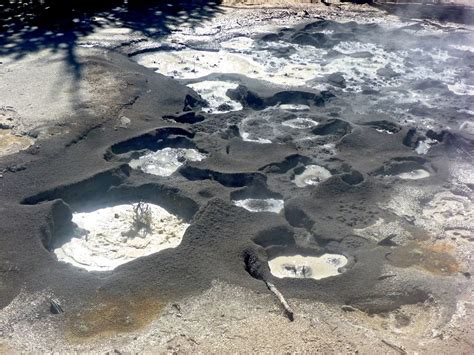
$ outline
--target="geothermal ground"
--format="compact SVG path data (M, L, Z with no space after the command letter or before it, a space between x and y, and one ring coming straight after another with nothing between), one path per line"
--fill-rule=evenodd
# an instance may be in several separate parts
M474 349L474 304L472 283L474 239L474 74L474 29L467 25L395 17L370 7L350 5L277 8L215 8L213 16L199 22L176 22L163 33L144 33L114 20L114 13L99 14L93 19L102 26L78 39L74 53L80 76L71 69L60 46L54 53L43 50L14 57L15 44L1 51L0 87L0 352L203 352L472 353ZM283 310L286 301L294 316Z

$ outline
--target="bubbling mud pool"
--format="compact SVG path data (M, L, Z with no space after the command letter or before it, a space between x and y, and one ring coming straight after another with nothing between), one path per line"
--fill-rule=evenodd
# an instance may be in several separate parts
M235 89L238 87L238 83L233 83L221 81L204 81L197 83L187 85L196 91L200 96L208 102L208 107L203 108L203 111L209 113L222 113L242 110L243 108L241 103L230 99L226 94L228 89Z
M324 254L318 257L312 256L293 255L291 256L279 256L268 261L271 273L278 278L283 278L287 277L294 278L311 278L317 280L338 275L341 273L340 269L346 265L348 261L345 256L337 254Z
M430 173L427 171L423 169L418 169L408 172L401 173L397 175L396 176L401 179L406 180L415 180L422 179L426 178L430 176Z
M177 247L181 242L184 234L189 225L182 220L168 212L160 206L153 204L147 204L141 205L150 220L142 222L149 225L137 226L136 219L137 204L124 204L99 209L91 212L79 213L74 213L72 221L78 226L77 235L61 246L53 251L59 260L90 271L108 271L135 259L155 253L165 249Z
M161 176L170 176L180 167L185 164L186 161L200 161L206 158L206 155L201 153L194 149L176 148L168 148L170 147L153 152L151 151L141 156L137 159L133 159L129 164L133 169L140 170L146 173Z
M468 30L459 28L454 33L416 22L400 22L358 23L341 18L341 22L323 20L310 23L301 28L259 29L252 34L236 36L232 38L209 35L200 39L212 43L212 47L197 48L193 38L190 34L188 46L186 34L168 37L171 48L176 41L183 45L165 51L159 49L133 55L135 61L160 73L177 79L192 80L191 86L211 103L207 109L216 112L215 107L229 101L225 88L236 83L221 81L209 82L209 75L223 75L236 74L271 84L292 88L318 90L329 90L353 103L354 114L389 114L398 120L419 120L421 110L437 109L442 102L443 109L436 113L446 116L446 112L470 107L468 102L474 91L469 59L473 52L474 44ZM266 144L270 138L251 139ZM295 111L282 102L280 109ZM233 111L241 108L233 103ZM302 104L297 111L305 108Z

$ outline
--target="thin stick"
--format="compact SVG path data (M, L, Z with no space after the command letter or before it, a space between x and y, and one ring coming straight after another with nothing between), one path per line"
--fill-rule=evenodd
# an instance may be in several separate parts
M381 341L388 346L401 354L406 355L408 354L404 349L387 341L383 339Z
M265 281L265 283L268 288L271 292L275 294L275 295L278 299L283 307L285 311L285 315L287 316L290 321L294 321L294 313L290 307L286 300L279 290L277 289L275 285L267 281Z

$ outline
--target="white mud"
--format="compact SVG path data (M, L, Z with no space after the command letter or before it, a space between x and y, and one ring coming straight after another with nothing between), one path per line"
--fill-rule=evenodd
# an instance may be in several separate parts
M241 200L233 200L234 205L241 207L251 212L268 212L279 213L283 210L284 206L284 201L276 199L245 199Z
M175 50L151 52L137 55L133 57L138 63L165 75L181 79L197 79L210 74L234 73L288 87L308 87L313 89L342 91L349 95L369 89L390 94L371 97L370 101L352 108L359 113L369 113L380 112L389 113L402 120L419 120L418 116L401 105L421 105L430 108L438 107L440 102L452 102L456 107L458 98L446 97L446 92L427 90L413 86L414 83L425 81L441 81L456 96L474 96L474 86L466 74L468 69L461 61L459 51L472 51L473 45L471 40L460 43L448 44L440 39L439 44L427 48L425 40L432 40L433 35L443 37L443 32L431 26L425 25L415 31L408 28L404 30L409 33L412 41L403 46L396 37L391 41L383 41L370 35L358 34L352 39L337 41L332 45L322 48L288 42L288 39L268 41L258 39L254 35L267 32L262 25L258 25L256 31L241 32L234 38L219 38L220 28L210 28L203 30L209 40L213 39L214 47L210 50L198 50L175 45L186 41L202 40L202 34L197 35L195 30L182 33L168 39L170 45L174 45ZM406 26L408 24L396 21L389 23L384 21L377 24L384 29L379 36L390 36L393 30ZM340 83L328 81L328 76L336 73L341 74L344 80ZM322 29L320 33L331 34L340 30ZM261 139L249 139L262 143L267 143L268 138L261 137ZM294 111L296 109L281 104L280 109ZM276 31L275 25L267 29L272 32Z
M251 76L254 71L261 71L262 69L259 65L250 58L225 51L215 52L186 49L172 52L158 51L160 52L140 54L134 57L138 64L151 68L162 74L176 78L183 79L199 78L214 73L239 73L244 75Z
M280 104L278 107L283 110L288 111L294 112L303 111L309 111L310 109L311 108L307 105L299 104Z
M108 271L135 259L158 252L165 249L177 247L181 242L184 234L189 225L159 206L152 204L146 204L149 209L151 223L147 232L144 228L136 233L128 233L133 229L134 209L136 205L128 204L104 208L87 213L74 213L72 221L80 228L86 231L86 234L79 237L75 237L54 251L59 260L90 271Z
M470 85L465 82L466 81L461 80L461 81L452 82L452 84L448 85L449 90L455 94L458 95L465 95L474 96L474 85Z
M195 90L199 95L209 103L209 107L203 108L203 111L209 113L223 113L233 111L238 111L243 109L241 103L230 99L226 94L227 90L232 89L236 89L238 85L237 83L233 83L222 81L204 81L187 85Z
M261 48L253 51L243 49L239 51L236 47L232 50L225 47L218 52L186 49L170 52L160 51L136 55L134 59L140 64L153 69L162 74L180 79L188 79L199 78L214 73L238 73L251 78L263 80L279 85L298 86L304 85L307 81L314 78L316 73L320 70L320 65L308 62L308 58L313 58L318 50L313 48L302 49L300 54L289 59L277 58L269 51ZM255 40L248 38L247 47ZM320 58L327 51L320 51ZM275 43L271 46L276 48L279 43ZM224 46L230 46L227 42Z
M399 178L405 180L416 180L426 178L430 176L430 173L427 171L423 169L417 169L415 170L403 173L396 175Z
M244 141L256 142L261 144L270 143L285 143L290 133L294 141L312 138L305 130L317 126L319 123L311 118L308 114L301 112L298 115L282 113L281 107L270 107L260 111L248 114L239 124L239 129L241 137ZM307 105L294 105L296 107Z
M200 161L206 158L206 155L201 153L194 149L176 148L170 148L168 147L154 152L150 152L133 160L128 164L134 169L140 170L146 173L161 176L170 176L181 166L187 161Z
M302 188L307 186L316 185L326 180L333 175L328 170L323 167L315 165L308 165L305 169L301 174L295 176L293 181L298 187Z
M272 274L279 278L291 277L292 278L311 278L317 280L338 275L341 273L339 269L347 264L348 260L345 256L337 254L324 254L319 257L295 255L289 256L280 256L270 260L268 263Z
M389 130L378 128L376 128L376 131L382 133L391 135L395 133Z
M272 141L268 139L255 137L250 133L246 132L242 132L241 134L241 138L245 141L263 144L268 144L272 143Z
M427 139L420 141L417 146L415 150L418 154L422 155L426 155L429 151L432 145L436 144L437 142L438 141L428 138Z
M298 117L299 118L292 119L282 122L282 125L285 126L297 129L307 129L318 125L319 123L313 120L308 118Z

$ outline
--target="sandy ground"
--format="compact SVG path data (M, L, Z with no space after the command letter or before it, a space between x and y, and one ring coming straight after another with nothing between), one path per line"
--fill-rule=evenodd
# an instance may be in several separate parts
M19 60L14 60L10 58L1 58L0 73L1 80L0 87L2 93L1 104L11 108L19 117L14 119L19 123L18 131L27 132L34 130L51 129L65 124L69 115L79 113L87 114L89 109L95 114L104 114L107 109L99 104L103 102L104 91L94 85L94 68L88 68L84 71L72 69L63 53L53 53L48 50L30 54ZM109 87L120 87L119 78L110 77L101 81L102 88ZM77 56L81 58L91 54L90 50L81 52L81 48L77 48ZM108 91L107 95L115 95L113 91Z
M6 341L11 344L22 344L21 348L27 351L60 352L72 349L81 352L97 351L101 352L188 353L304 353L308 352L360 354L391 353L445 353L468 354L472 351L472 322L465 323L466 319L472 319L474 310L471 302L460 301L457 311L449 323L441 325L442 317L437 311L436 305L429 303L407 306L391 313L371 316L350 307L346 308L312 301L294 300L289 301L296 314L294 323L287 320L271 295L264 293L257 293L216 281L209 290L200 295L154 309L151 314L143 315L142 328L111 336L121 325L113 323L113 315L126 319L128 313L134 309L129 306L125 309L108 309L106 302L92 320L88 310L70 325L68 339L59 339L54 336L57 326L53 316L48 316L33 327L28 320L45 300L45 295L22 295L1 313L0 324L14 320L12 327L15 331ZM28 332L31 336L25 339L22 332ZM106 314L112 317L109 321Z

